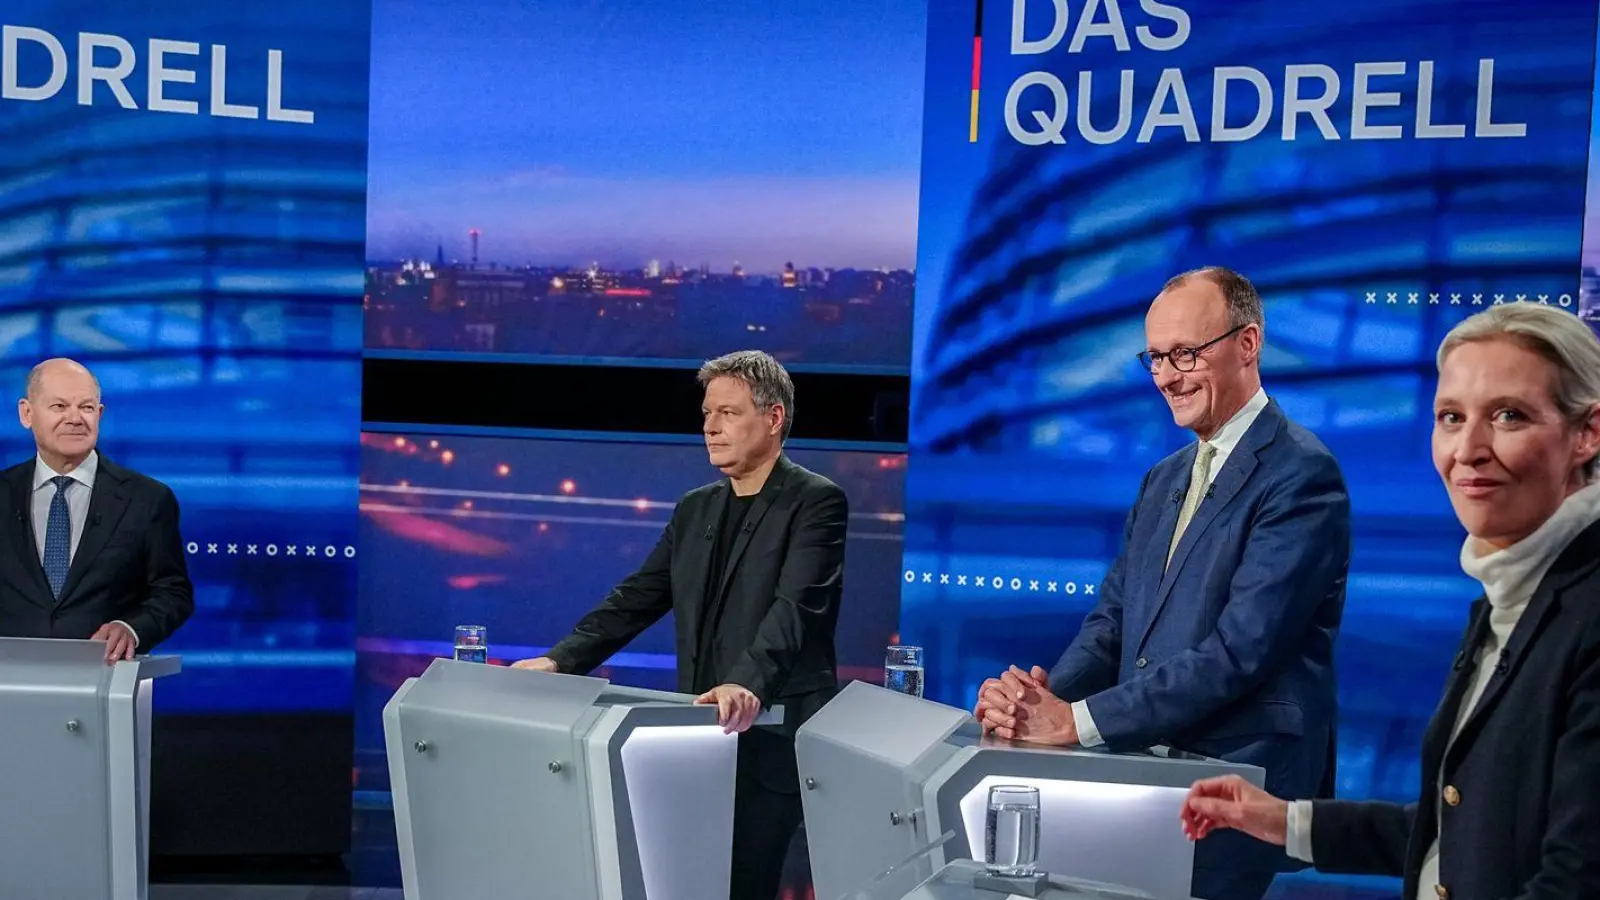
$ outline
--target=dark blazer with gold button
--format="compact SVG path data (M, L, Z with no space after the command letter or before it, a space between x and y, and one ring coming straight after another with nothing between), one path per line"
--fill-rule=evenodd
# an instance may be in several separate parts
M1440 895L1452 900L1571 900L1600 897L1600 525L1597 521L1573 539L1546 574L1514 630L1500 660L1483 662L1497 667L1478 704L1452 745L1449 736L1472 678L1473 659L1489 631L1487 600L1476 602L1444 696L1423 739L1422 790L1418 802L1405 805L1377 802L1315 801L1312 819L1312 847L1316 868L1326 872L1402 876L1405 900L1417 900L1419 876L1426 852L1437 835L1440 841Z

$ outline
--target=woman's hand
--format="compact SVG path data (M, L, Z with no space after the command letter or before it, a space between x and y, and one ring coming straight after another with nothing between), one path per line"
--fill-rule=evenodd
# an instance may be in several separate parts
M1229 775L1200 781L1194 784L1185 800L1180 816L1186 836L1192 841L1202 840L1217 828L1232 828L1273 845L1282 846L1286 844L1288 803L1273 796L1236 775Z

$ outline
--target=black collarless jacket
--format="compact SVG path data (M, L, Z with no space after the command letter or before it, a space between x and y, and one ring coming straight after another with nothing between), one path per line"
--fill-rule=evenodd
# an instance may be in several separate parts
M162 483L114 463L101 454L84 524L59 601L52 594L40 559L31 511L35 460L0 471L0 532L5 538L0 553L0 636L72 639L87 639L108 622L124 620L138 637L138 652L145 655L166 639L193 613L194 603L179 527L179 506L171 490Z
M780 702L785 708L784 732L790 733L837 690L834 636L842 590L848 506L844 492L834 483L780 456L733 541L726 570L718 580L711 570L717 533L732 487L727 478L691 491L679 501L663 534L643 565L620 583L547 654L564 673L586 674L671 610L675 615L679 692L693 693L696 673L708 676L711 684L737 684L749 689L766 707ZM702 625L721 608L712 640L714 658L726 661L725 671L699 673Z
M1477 601L1443 696L1424 738L1421 795L1416 804L1316 801L1312 818L1313 863L1322 871L1401 876L1406 900L1418 899L1418 880L1427 850L1437 834L1440 840L1440 896L1453 900L1570 900L1600 897L1600 525L1598 521L1574 538L1545 575L1513 631L1501 659L1482 661L1497 668L1453 745L1448 739L1473 676L1474 658L1489 630L1487 600Z

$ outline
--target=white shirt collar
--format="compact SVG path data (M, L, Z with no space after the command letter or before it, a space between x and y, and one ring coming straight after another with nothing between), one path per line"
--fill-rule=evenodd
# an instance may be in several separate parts
M93 488L98 469L98 452L93 449L84 462L67 475L89 488ZM36 459L33 487L34 491L49 483L51 479L62 474L50 467L39 454Z
M1263 388L1259 389L1236 414L1228 420L1213 436L1209 442L1216 450L1218 461L1228 456L1235 449L1261 412L1265 409L1268 403L1268 398Z

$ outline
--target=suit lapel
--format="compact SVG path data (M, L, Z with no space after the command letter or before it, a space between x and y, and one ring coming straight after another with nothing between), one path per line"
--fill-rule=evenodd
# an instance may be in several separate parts
M41 563L32 524L32 483L35 473L35 465L25 465L14 470L8 486L15 514L13 519L4 525L10 535L20 578L28 589L20 592L29 600L48 609L53 607L55 602Z
M1206 497L1202 500L1179 542L1171 559L1160 578L1156 599L1138 645L1142 648L1172 593L1185 562L1195 544L1234 499L1259 465L1253 450L1241 444L1230 456L1213 481ZM1172 515L1172 526L1167 526L1157 534L1154 542L1162 553L1153 560L1158 569L1164 561L1165 549L1176 524L1176 515Z
M60 596L62 605L69 600L74 590L118 526L127 508L127 485L122 473L102 456L99 462L88 510L81 537Z
M1600 562L1600 525L1591 525L1567 548L1541 581L1526 609L1518 620L1501 655L1504 661L1484 659L1481 664L1496 666L1495 671L1449 750L1452 757L1462 752L1481 729L1484 721L1504 694L1509 683L1521 666L1530 645L1534 642L1557 607L1562 593L1571 585L1586 577Z
M705 599L710 590L712 574L710 569L715 541L715 531L730 490L727 481L722 481L706 494L706 499L694 513L687 531L684 552L690 584L699 588L690 601L683 604L681 613L687 634L697 636L706 605ZM697 637L690 645L698 649Z
M1474 606L1468 629L1445 687L1444 696L1425 732L1422 744L1423 772L1438 772L1459 714L1460 706L1471 686L1476 668L1475 655L1488 633L1488 602L1480 599ZM1485 661L1492 666L1494 661Z
M1191 550L1235 498L1259 466L1258 453L1273 441L1284 420L1274 401L1269 401L1214 477L1211 486L1192 517L1160 578L1157 594L1137 646L1142 649L1172 592ZM1170 514L1172 524L1167 526L1168 514L1162 517L1162 528L1152 540L1152 562L1160 572L1166 550L1176 525L1176 514ZM1186 492L1197 448L1184 456L1189 464L1178 488Z
M1187 477L1192 470L1198 445L1191 446L1183 455L1181 467L1175 469L1173 477L1160 486L1160 493L1151 498L1160 505L1154 531L1146 547L1143 563L1140 567L1141 579L1155 579L1155 585L1159 588L1164 577L1163 570L1167 564L1166 551L1181 511L1183 495L1187 485Z

